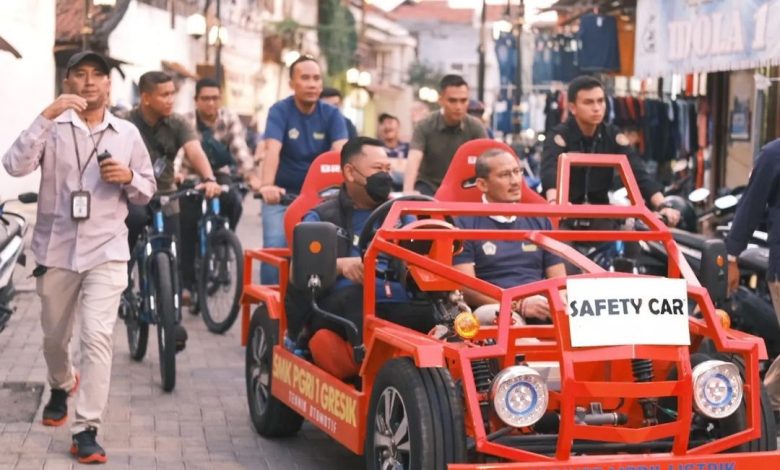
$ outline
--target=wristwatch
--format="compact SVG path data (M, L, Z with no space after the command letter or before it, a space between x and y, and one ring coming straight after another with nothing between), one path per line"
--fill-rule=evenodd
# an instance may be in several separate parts
M212 176L213 177L204 178L203 181L206 182L211 182L216 183L216 179Z

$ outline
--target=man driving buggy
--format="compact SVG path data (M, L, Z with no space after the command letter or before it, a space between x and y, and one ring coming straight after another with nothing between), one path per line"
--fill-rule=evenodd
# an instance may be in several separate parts
M358 136L349 140L342 148L340 164L344 182L337 196L322 202L304 216L301 223L323 221L333 223L338 229L338 254L337 265L338 279L333 287L324 293L319 299L320 307L353 322L362 333L363 323L363 274L364 266L358 246L359 236L371 212L387 200L392 189L391 164L381 141L371 138ZM435 325L430 305L411 303L407 292L399 282L376 278L376 314L380 317L418 331L428 332ZM285 298L289 337L301 344L322 328L331 330L343 338L348 337L342 326L316 315L313 310L307 293L296 289L290 283ZM378 265L384 264L380 258Z
M509 288L549 278L566 276L565 266L557 256L540 248L529 240L516 241L482 240L465 240L462 252L454 257L453 263L455 268L468 275L491 283L502 288ZM518 203L521 199L523 173L517 157L502 149L491 149L480 155L475 162L476 186L483 193L482 199L485 204L504 203ZM461 230L552 230L550 219L538 217L476 216L456 217L456 224ZM550 313L547 297L536 295L513 302L513 318L516 323L549 321ZM464 289L464 297L482 324L493 324L498 312L498 300L471 289Z

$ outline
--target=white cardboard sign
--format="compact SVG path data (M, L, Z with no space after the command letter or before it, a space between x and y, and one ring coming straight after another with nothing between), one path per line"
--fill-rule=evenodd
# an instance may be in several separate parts
M650 278L603 278L599 279L567 279L568 313L572 346L580 347L626 345L690 345L686 281L682 279Z

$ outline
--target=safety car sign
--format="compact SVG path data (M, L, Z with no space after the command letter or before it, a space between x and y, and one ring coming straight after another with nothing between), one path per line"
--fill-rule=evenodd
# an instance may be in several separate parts
M649 278L627 278L567 279L567 309L572 347L614 346L619 345L690 345L688 321L688 303L686 283L683 279Z

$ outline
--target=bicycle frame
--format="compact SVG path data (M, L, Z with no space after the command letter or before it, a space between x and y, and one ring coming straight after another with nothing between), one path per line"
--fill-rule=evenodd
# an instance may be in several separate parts
M201 209L202 216L198 222L198 250L197 252L198 258L202 259L205 255L207 244L209 234L213 232L216 227L221 226L229 231L229 223L226 217L221 215L221 208L220 199L217 197L210 199L204 197L202 202ZM196 276L198 275L196 269Z
M179 297L180 282L178 268L176 240L164 231L164 226L162 206L157 200L152 206L152 224L146 226L142 236L138 241L133 251L132 259L139 267L139 280L141 296L143 300L139 314L140 321L151 324L158 324L158 319L153 300L153 292L150 282L152 271L152 261L156 253L164 253L168 257L171 267L172 284L177 320L180 320L181 311Z

